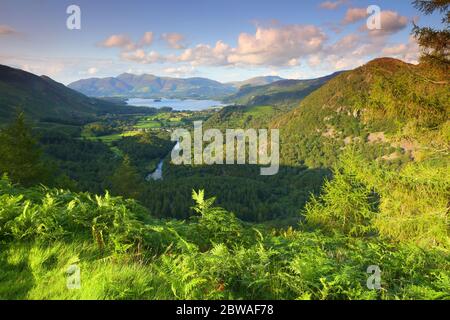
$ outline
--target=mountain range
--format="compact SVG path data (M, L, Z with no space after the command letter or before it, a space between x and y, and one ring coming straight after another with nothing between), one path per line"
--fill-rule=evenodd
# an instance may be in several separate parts
M415 125L434 127L441 125L448 115L448 102L450 98L447 86L441 80L447 77L421 65L415 66L392 58L382 58L350 71L310 80L279 80L266 85L258 86L245 85L226 99L232 102L249 106L268 105L279 106L288 103L293 107L279 109L283 114L272 123L286 132L285 141L289 145L292 138L298 139L300 131L304 137L319 135L323 138L330 136L340 136L342 141L363 135L361 127L370 127L370 131L397 132L407 123L414 120ZM13 117L17 109L22 109L32 119L54 118L59 119L89 119L105 113L144 112L151 109L127 106L87 96L72 89L78 87L73 84L67 87L45 76L38 76L22 70L0 65L0 119L9 119ZM136 76L129 74L123 74L117 78L90 80L79 80L78 84L94 81L97 85L85 94L95 95L110 95L120 89L123 95L141 87L141 92L189 93L190 88L208 88L209 92L216 90L223 92L223 88L228 86L212 80L199 78L182 79L162 78L149 75ZM102 89L103 94L99 94L96 88ZM106 83L111 85L107 91ZM408 92L415 92L412 97Z
M149 74L136 75L128 73L124 73L116 77L82 79L69 84L68 87L91 97L126 97L149 98L185 98L208 99L221 99L226 96L237 92L240 87L245 86L251 86L267 84L277 81L282 80L282 78L274 76L257 77L240 82L224 83L209 79L197 77L191 78L182 78L160 77Z
M72 83L67 86L70 88L76 90L88 96L95 97L126 97L149 98L158 98L162 97L167 98L215 98L233 93L237 90L233 86L220 83L216 81L204 78L191 78L183 79L179 78L161 77L149 74L137 75L125 73L116 77L83 79Z
M112 97L153 97L206 98L220 98L232 103L239 103L244 102L250 105L258 102L275 104L287 100L298 101L333 77L335 75L311 80L286 80L275 76L257 77L238 83L223 84L213 80L201 78L192 78L184 79L161 77L150 75L135 75L127 73L122 74L116 78L99 78L80 80L71 84L67 87L46 76L40 76L18 69L7 66L0 65L0 119L11 119L18 110L22 110L32 119L38 120L47 119L78 121L84 122L106 113L140 113L152 110L123 105L120 99L111 99ZM109 97L110 99L99 99L101 97Z

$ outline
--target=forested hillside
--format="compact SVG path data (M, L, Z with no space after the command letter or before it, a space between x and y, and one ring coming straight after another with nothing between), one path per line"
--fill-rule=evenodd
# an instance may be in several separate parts
M450 290L448 202L450 190L447 105L443 99L448 95L446 78L428 68L408 65L396 60L376 60L358 69L342 74L302 101L299 107L273 123L281 129L283 150L294 150L283 160L279 174L271 178L258 176L258 166L206 166L194 167L170 165L167 159L163 181L144 181L142 171L150 159L140 163L144 156L162 158L172 146L163 132L127 131L121 135L114 132L153 125L157 116L111 118L82 127L85 137L81 140L77 132L58 137L47 132L39 144L30 134L22 117L1 131L0 170L7 173L0 182L0 264L3 272L0 276L0 298L5 299L448 299ZM32 187L46 180L49 156L58 168L73 175L70 179L47 180L53 185L65 188ZM81 288L67 291L65 271L74 264L81 269ZM367 268L373 264L382 270L381 291L367 288ZM244 113L265 122L266 108L244 107ZM67 189L101 190L107 186L116 196L78 193ZM235 116L226 124L243 125L242 118ZM6 155L19 155L23 162L12 162ZM414 148L405 150L405 136ZM30 168L33 175L21 170L21 165ZM44 148L44 158L39 151L39 145ZM217 196L218 208L211 196ZM407 94L414 84L414 94ZM393 97L403 97L399 104ZM11 138L21 136L21 143ZM402 88L402 96L394 96ZM191 119L199 119L195 112Z
M448 217L449 164L411 164L400 172L387 170L374 163L368 163L356 154L346 153L335 167L335 179L326 184L320 197L312 199L301 214L307 220L287 230L272 230L266 226L246 224L235 218L234 214L214 205L214 199L205 199L203 191L193 194L195 217L186 222L155 219L142 207L133 201L107 195L103 197L41 187L25 189L13 185L4 177L0 182L0 265L3 271L0 276L0 298L5 299L450 299L450 281ZM64 273L74 263L81 269L81 288L67 291ZM366 268L376 264L382 271L381 290L368 290Z
M336 73L323 77L315 79L303 80L281 80L264 85L253 86L249 85L244 86L236 93L227 97L224 101L244 105L256 106L259 105L275 105L281 107L288 108L310 94L310 93L319 88L328 81L340 74L342 72L336 72Z
M440 30L414 25L413 33L421 50L420 64L410 64L394 58L377 58L355 69L314 80L284 80L261 86L244 86L234 98L238 104L222 108L198 111L126 107L119 96L102 99L89 98L47 78L0 65L0 299L228 299L369 300L450 299L450 75L448 1L415 1L415 6L424 13L441 12L446 29ZM280 129L280 166L277 175L260 175L261 164L174 164L170 154L180 143L170 139L174 129L193 131L194 121L203 121L203 129ZM129 86L109 78L77 83L100 95L111 94L123 96L129 90L142 94L216 94L224 85L202 78L170 79L122 74ZM152 43L153 33L147 41L135 43L123 36L112 36L109 47L137 47ZM209 46L197 46L210 64ZM218 42L217 46L236 55L239 51ZM248 41L252 35L241 35L240 43ZM192 145L182 150L183 154L199 147ZM269 35L277 39L275 26ZM254 61L254 43L249 57ZM215 88L204 89L205 82ZM203 136L199 144L208 143Z
M439 150L448 151L450 100L449 77L439 69L426 65L411 65L395 59L383 58L374 60L359 68L342 74L329 82L303 100L297 108L275 120L272 125L280 129L283 163L294 165L303 163L311 167L330 166L335 162L340 151L347 145L353 145L361 149L372 158L383 158L388 161L426 157L427 153L432 153Z

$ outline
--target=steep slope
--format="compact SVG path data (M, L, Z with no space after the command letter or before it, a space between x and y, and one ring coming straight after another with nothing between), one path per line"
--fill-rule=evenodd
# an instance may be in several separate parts
M260 86L244 86L235 94L227 97L226 101L244 105L287 105L293 103L298 103L299 101L331 79L338 75L340 73L334 73L334 74L316 79L302 80L282 80Z
M282 80L266 85L253 87L249 86L242 87L239 92L226 98L225 102L236 104L229 106L223 108L207 120L205 127L226 129L227 128L266 128L273 119L287 112L294 107L304 98L309 94L320 87L339 73L336 73L331 75L317 79L305 80Z
M54 81L47 77L40 77L24 71L0 65L0 118L9 118L13 116L17 108L21 108L29 115L34 118L39 118L49 116L57 118L82 117L92 116L96 110L94 102L79 93L67 88L63 85Z
M363 149L365 154L373 158L383 158L387 160L395 160L403 157L420 158L434 146L448 150L449 112L450 91L448 81L448 76L428 66L407 64L399 60L388 58L380 58L356 69L342 74L333 79L304 99L297 108L273 121L272 126L280 128L281 134L282 163L293 165L305 163L311 167L330 166L336 159L341 150L347 145L354 144ZM427 148L421 148L419 144L428 144Z
M184 79L180 78L160 77L148 74L138 75L124 73L115 78L97 78L83 79L69 84L69 87L89 96L98 97L108 97L115 96L130 97L153 98L165 97L180 98L216 98L233 93L237 90L233 86L220 83L216 81L204 78L188 78Z
M62 84L57 82L45 76L38 76L22 70L0 65L0 121L6 120L12 118L19 109L23 110L26 114L28 118L35 120L49 119L68 120L74 121L91 119L100 114L109 113L120 113L124 111L134 111L138 110L134 107L127 107L101 100L89 98L78 92L68 88Z

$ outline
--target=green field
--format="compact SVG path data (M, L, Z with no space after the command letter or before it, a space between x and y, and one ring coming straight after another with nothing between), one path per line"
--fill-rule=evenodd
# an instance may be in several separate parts
M146 120L142 120L134 127L137 129L150 129L159 128L162 126L160 122L155 120L150 120L144 119Z
M107 144L111 144L112 142L120 140L123 137L135 136L141 134L141 132L139 131L127 131L127 132L116 134L102 136L94 137L96 136L91 136L83 135L82 137L89 140L94 141L100 141Z
M251 115L256 117L261 116L267 116L275 113L274 107L272 106L266 105L268 106L256 106L248 107L244 113L247 115Z

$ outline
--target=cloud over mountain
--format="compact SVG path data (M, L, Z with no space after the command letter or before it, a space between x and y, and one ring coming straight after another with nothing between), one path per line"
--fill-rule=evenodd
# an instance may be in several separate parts
M219 39L213 46L206 44L199 44L191 48L187 48L178 55L173 54L164 56L154 51L147 53L142 49L136 49L136 45L129 42L127 38L113 36L104 41L103 47L120 47L124 49L121 55L122 59L143 63L171 62L189 63L194 66L203 65L213 66L236 65L254 65L287 66L298 65L299 59L320 51L327 38L326 34L318 27L311 25L289 25L285 26L257 27L255 34L242 33L238 36L237 47L232 47ZM180 42L185 38L178 34L163 34L162 38L166 40L173 49L181 49Z
M255 34L240 33L237 48L233 49L228 58L228 62L232 64L237 64L241 63L253 65L268 65L277 66L298 64L298 59L312 53L319 51L327 37L325 33L318 27L311 25L289 25L287 26L263 28L265 27L258 27Z
M237 36L235 46L220 39L213 43L200 43L187 47L184 35L179 33L162 33L159 38L166 44L165 51L154 48L146 51L145 47L153 44L155 36L153 32L146 32L140 42L134 42L126 35L112 35L101 43L102 47L111 48L115 47L121 49L120 58L124 61L129 61L142 64L168 64L163 70L168 74L182 75L187 74L200 67L220 67L257 68L262 67L276 69L301 66L308 66L312 68L322 68L331 71L346 69L355 67L382 54L397 57L403 56L414 62L415 53L407 54L406 50L417 51L412 42L393 45L389 42L389 36L402 30L409 24L409 19L392 10L385 10L380 12L381 30L369 30L364 20L374 15L365 8L350 7L346 11L344 17L339 21L341 28L353 28L354 32L346 33L341 36L328 35L321 26L297 24L281 25L275 22L269 25L257 25L254 32L242 32ZM326 1L320 4L320 8L333 10L350 2L344 0ZM363 21L359 26L351 27L350 25Z

